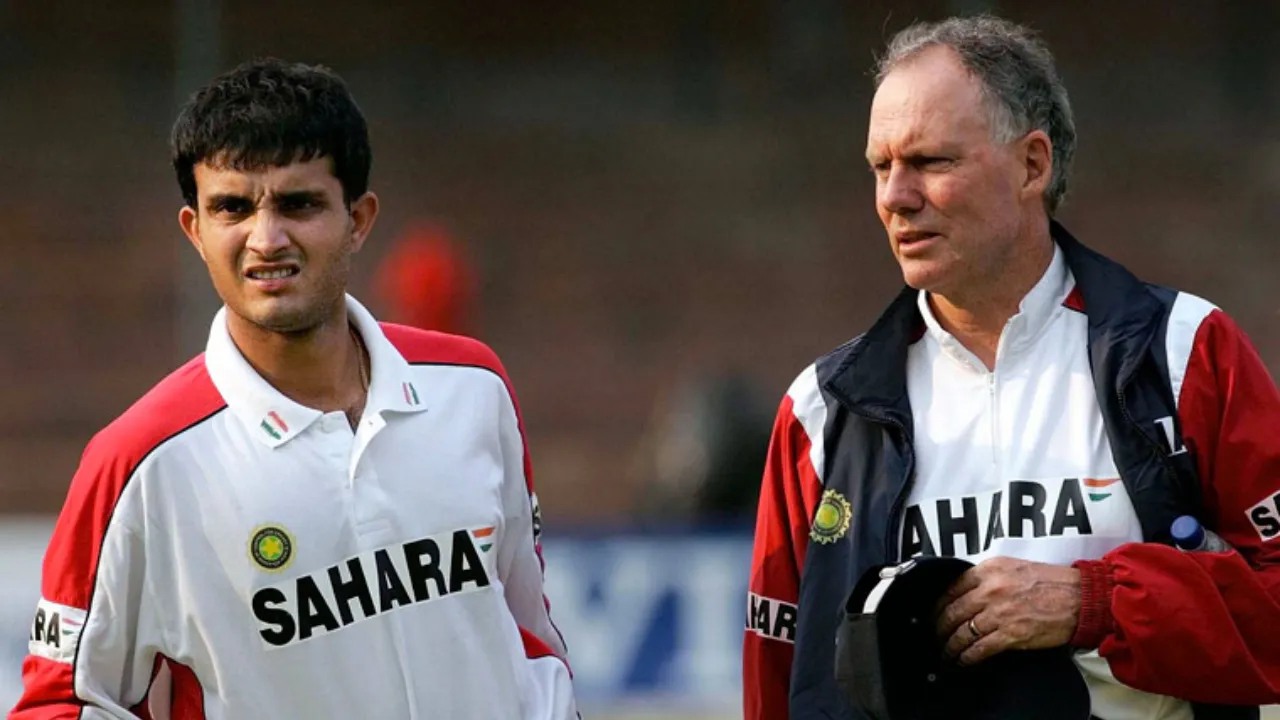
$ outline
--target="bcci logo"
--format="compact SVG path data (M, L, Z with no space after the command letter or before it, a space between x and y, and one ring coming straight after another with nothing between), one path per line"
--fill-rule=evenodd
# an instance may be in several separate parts
M290 534L282 526L266 525L255 530L249 542L249 553L254 562L262 569L269 572L277 572L286 568L292 559L294 542Z
M850 527L852 510L850 502L842 495L834 489L828 489L824 493L813 520L810 537L814 541L820 543L833 543L845 536Z

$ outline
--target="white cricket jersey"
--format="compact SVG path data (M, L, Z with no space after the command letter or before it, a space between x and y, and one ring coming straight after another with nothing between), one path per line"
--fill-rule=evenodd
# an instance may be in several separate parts
M1067 566L1078 559L1096 559L1120 545L1143 540L1142 529L1114 462L1096 395L1087 346L1087 317L1068 302L1075 283L1057 244L1050 266L1002 331L993 371L939 325L922 291L918 303L927 327L924 337L909 348L906 383L914 418L915 476L903 520L902 555L934 554L961 557L976 563L998 555ZM1094 651L1076 656L1092 695L1094 715L1105 720L1191 720L1189 703L1132 689L1115 681L1106 662Z
M362 420L353 432L343 412L322 413L293 402L270 386L244 359L227 333L224 308L214 321L206 353L166 380L90 444L46 560L45 596L37 620L47 627L54 617L65 635L61 643L33 642L29 695L46 683L50 701L84 705L82 719L134 717L128 709L147 703L156 717L215 718L566 720L577 716L564 644L550 619L543 593L537 510L516 406L500 363L487 347L468 339L380 324L350 297L347 309L371 357L371 384Z

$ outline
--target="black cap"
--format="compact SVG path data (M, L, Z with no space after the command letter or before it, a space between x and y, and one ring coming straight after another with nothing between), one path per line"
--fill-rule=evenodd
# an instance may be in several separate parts
M1005 651L973 666L960 666L943 655L944 642L935 635L935 606L941 596L973 564L957 558L919 557L896 566L875 566L865 573L849 596L837 635L836 678L852 704L874 720L989 720L1017 718L1044 720L1089 720L1091 705L1087 687L1068 646L1039 650Z

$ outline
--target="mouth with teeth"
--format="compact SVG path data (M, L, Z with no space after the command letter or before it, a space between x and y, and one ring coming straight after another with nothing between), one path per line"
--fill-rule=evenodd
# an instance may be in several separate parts
M295 275L300 271L295 267L288 268L268 269L258 269L252 270L247 273L247 277L254 280L277 280L287 278Z

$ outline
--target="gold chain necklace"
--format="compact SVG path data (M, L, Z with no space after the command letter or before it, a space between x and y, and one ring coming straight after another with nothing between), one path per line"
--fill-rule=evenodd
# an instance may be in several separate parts
M369 373L371 368L366 368L367 351L358 333L353 326L349 325L349 331L352 339L356 346L358 354L358 369L362 392L367 392L370 382ZM371 363L371 358L368 358L368 362Z
M367 394L370 382L369 375L371 368L366 369L365 358L367 354L367 350L353 326L349 325L349 331L352 339L356 344L358 355L358 363L359 375L362 388L360 396L355 406L347 409L346 414L353 431L357 428L360 418L363 414L367 399ZM371 364L371 357L368 362Z

